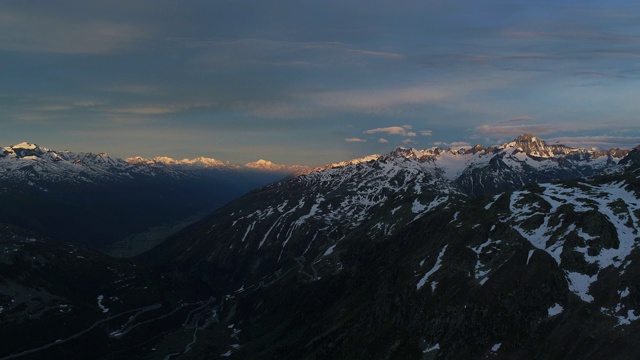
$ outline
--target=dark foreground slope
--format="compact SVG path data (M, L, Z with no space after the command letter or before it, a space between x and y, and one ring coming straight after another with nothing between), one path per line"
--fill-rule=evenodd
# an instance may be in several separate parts
M0 224L0 359L99 359L141 358L153 353L151 346L168 332L184 329L193 333L195 325L188 319L190 312L214 300L203 294L202 287L169 274L158 275L129 260L114 259L92 250L47 239L9 225ZM181 344L183 348L189 341L184 340ZM202 315L190 316L198 320Z

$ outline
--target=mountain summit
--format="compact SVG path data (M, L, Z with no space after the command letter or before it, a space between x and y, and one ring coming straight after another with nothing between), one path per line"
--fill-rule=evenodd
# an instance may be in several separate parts
M503 148L514 147L530 156L541 158L546 158L553 157L557 155L566 155L572 153L584 152L587 150L581 149L572 149L562 145L547 145L545 141L540 138L530 134L524 134L519 136L511 142L502 145Z

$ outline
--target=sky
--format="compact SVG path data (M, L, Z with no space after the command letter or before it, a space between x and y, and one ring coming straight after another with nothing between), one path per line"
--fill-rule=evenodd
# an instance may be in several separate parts
M115 156L168 156L179 159L205 156L240 164L263 158L277 163L316 166L371 154L385 154L400 146L424 149L436 146L446 148L479 143L486 146L504 143L523 133L531 133L553 143L589 148L634 147L640 143L640 5L633 1L376 0L151 0L103 1L37 0L25 1L3 0L0 4L0 146L26 141L57 150L105 152Z

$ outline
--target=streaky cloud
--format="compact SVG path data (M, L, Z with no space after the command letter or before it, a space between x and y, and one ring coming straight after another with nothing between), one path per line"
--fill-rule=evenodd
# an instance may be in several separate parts
M531 121L534 119L532 116L520 116L522 117L518 117L500 121L500 123L506 124L513 123L519 123Z
M406 137L415 137L416 133L415 132L407 131L407 127L406 125L404 126L393 126L381 128L377 128L364 131L367 134L386 133L390 135L398 135Z
M366 139L356 138L347 138L346 137L345 142L353 143L356 142L356 143L361 142L367 142L367 140Z

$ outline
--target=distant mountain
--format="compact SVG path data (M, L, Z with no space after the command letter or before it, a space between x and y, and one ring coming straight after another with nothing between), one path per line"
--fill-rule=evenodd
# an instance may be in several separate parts
M279 172L285 172L293 174L300 174L308 172L312 169L306 166L293 165L293 166L277 164L267 160L260 159L260 160L253 162L248 163L244 165L247 168L258 170L266 171Z
M126 161L131 164L139 164L155 166L165 166L171 168L178 168L184 170L202 168L211 168L241 170L240 169L273 172L287 174L298 174L307 172L311 169L307 166L293 165L288 165L276 164L270 161L261 159L255 162L248 163L243 166L233 164L212 158L200 157L189 159L176 160L169 157L156 157L152 159L148 159L140 157L126 158Z
M254 191L229 204L142 255L141 259L180 272L187 272L208 283L214 293L231 297L220 311L227 318L211 331L229 326L243 330L237 339L214 341L199 347L243 358L372 358L455 358L633 358L640 335L640 307L633 284L640 282L640 272L632 270L640 260L636 247L640 225L640 184L637 179L637 150L596 151L547 145L537 137L525 134L510 142L493 148L476 147L454 151L438 149L422 150L400 148L388 154L335 164Z
M3 184L19 184L33 186L49 183L93 183L106 180L115 181L127 180L137 175L156 175L151 169L145 167L133 166L121 159L109 157L106 153L95 154L91 153L75 153L67 151L55 151L33 144L23 142L19 144L2 148L0 155L0 174Z
M49 236L94 247L103 247L136 233L145 231L151 227L174 223L207 213L254 188L279 180L291 174L285 166L276 171L264 171L248 168L231 166L214 159L200 158L178 161L167 158L152 160L137 158L125 160L109 156L104 153L95 154L53 150L28 143L22 143L2 148L0 155L0 220L22 226Z
M235 165L212 158L200 157L189 159L177 160L167 157L157 157L150 159L135 157L124 159L111 157L105 153L76 153L68 151L56 151L33 144L24 142L15 145L2 148L0 155L0 177L4 182L19 183L25 183L31 186L41 183L94 183L102 181L126 181L137 177L154 176L166 176L176 178L187 178L193 176L193 170L200 170L204 169L233 171L250 170L266 171L279 173L283 176L309 171L308 167L296 165L292 166L275 164L269 161L261 160L241 166Z
M126 158L126 161L131 164L156 165L178 166L189 167L221 167L219 168L229 167L238 168L217 159L203 157L199 157L192 159L175 160L175 159L168 157L156 157L152 159L148 159L140 157Z

